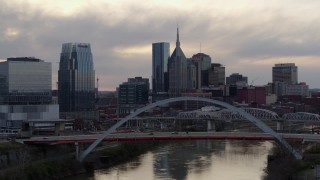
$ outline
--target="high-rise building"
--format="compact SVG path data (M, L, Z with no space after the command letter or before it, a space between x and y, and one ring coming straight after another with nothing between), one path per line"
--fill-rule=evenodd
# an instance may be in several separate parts
M282 64L275 64L275 65L272 69L272 81L275 82L284 82L290 84L297 84L298 82L298 74L297 65L296 67L294 63L286 63Z
M123 83L119 85L118 92L118 114L119 116L123 116L135 111L137 109L144 106L148 103L149 83L149 79L140 77L137 77L133 78L129 78L128 81Z
M212 63L211 66L211 67L208 71L208 77L209 85L217 86L224 85L225 85L225 67L220 64L216 63Z
M167 42L160 42L158 43L153 43L152 46L152 92L156 94L156 93L161 92L167 92L168 90L168 60L170 56L170 44Z
M22 122L27 123L30 121L40 121L53 120L55 121L59 119L59 108L57 104L52 104L51 87L52 87L51 80L52 72L51 67L51 63L32 57L19 57L15 58L8 58L7 61L0 62L0 128L15 131L22 128Z
M62 46L62 50L60 58L60 63L58 75L58 100L61 112L73 112L90 111L94 110L95 84L95 74L90 44L88 43L64 43Z
M181 96L181 93L186 92L187 88L187 60L180 46L179 35L179 29L177 29L177 36L176 47L171 56L168 63L169 73L169 96L172 97L176 97Z
M194 61L192 62L198 62L201 66L201 81L200 85L203 86L207 87L209 85L208 74L209 69L210 71L211 65L211 57L209 55L202 53L196 53L198 54L194 54L191 59Z
M197 89L197 68L196 63L195 65L191 59L187 59L187 89L190 90Z
M0 88L0 104L8 104L12 105L25 104L46 104L51 103L51 63L32 57L18 57L16 58L9 58L5 61L0 63Z
M244 84L246 86L248 82L248 78L238 73L234 73L232 74L228 77L226 77L226 83L227 85L231 85Z
M209 70L211 67L211 57L209 55L202 53L196 53L198 54L194 54L192 57L192 59L197 61L201 61L201 68L204 72L204 70Z

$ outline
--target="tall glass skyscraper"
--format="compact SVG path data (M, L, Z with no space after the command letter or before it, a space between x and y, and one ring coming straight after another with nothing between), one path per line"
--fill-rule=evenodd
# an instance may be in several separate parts
M60 63L58 75L58 98L59 102L60 112L70 112L89 111L94 110L95 81L95 74L90 44L88 43L64 43L62 46L62 50L60 58Z
M167 42L160 42L158 43L153 43L152 46L152 89L153 93L163 92L167 92L168 90L168 61L170 54L169 55L170 44Z

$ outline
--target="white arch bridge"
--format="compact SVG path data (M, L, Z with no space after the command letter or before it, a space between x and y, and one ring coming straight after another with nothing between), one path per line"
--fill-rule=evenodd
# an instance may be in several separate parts
M174 98L166 99L164 100L155 102L137 110L120 121L111 127L84 151L81 154L79 158L80 161L83 161L86 156L102 141L112 132L114 131L122 125L132 118L136 117L136 116L145 111L161 105L163 105L174 102L183 101L199 101L206 102L226 108L231 111L239 113L243 118L248 120L265 132L270 134L277 140L285 147L289 150L296 159L302 159L302 157L300 153L295 149L286 141L273 130L259 119L248 113L243 109L235 107L227 103L211 99L204 98L198 97L178 97Z

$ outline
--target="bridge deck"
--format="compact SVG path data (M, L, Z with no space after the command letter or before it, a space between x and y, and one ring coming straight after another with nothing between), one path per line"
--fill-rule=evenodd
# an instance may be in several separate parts
M165 132L155 132L151 133L122 133L112 134L104 139L104 141L137 141L160 140L200 140L202 139L219 140L274 140L274 137L272 135L265 133L239 132L188 132L190 133L182 132L175 133ZM89 143L93 142L102 134L94 134L90 135L63 136L37 137L33 137L22 141L26 144L44 144L51 145L58 144L77 143L75 142ZM320 135L314 134L292 134L284 133L279 135L288 140L299 141L309 141L320 142Z

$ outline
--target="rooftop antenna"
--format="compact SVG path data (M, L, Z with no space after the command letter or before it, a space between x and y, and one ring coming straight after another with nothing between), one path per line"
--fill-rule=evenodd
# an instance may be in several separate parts
M200 54L201 52L201 41L200 43Z

